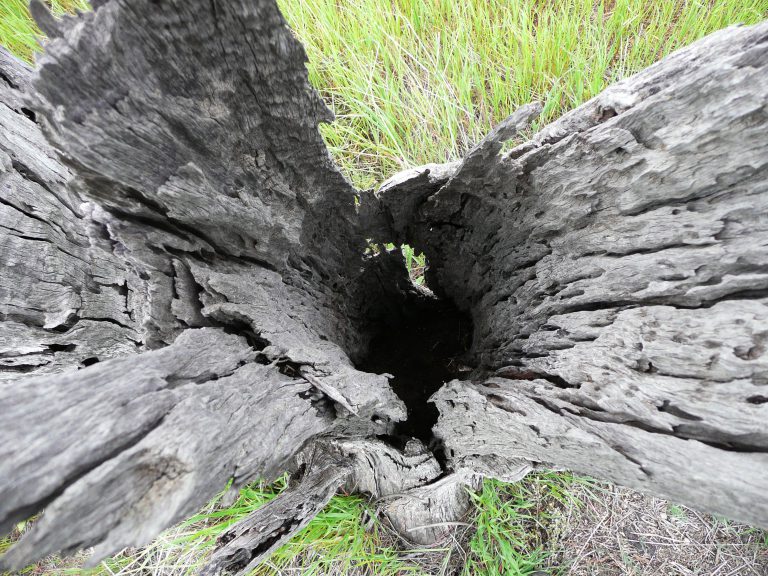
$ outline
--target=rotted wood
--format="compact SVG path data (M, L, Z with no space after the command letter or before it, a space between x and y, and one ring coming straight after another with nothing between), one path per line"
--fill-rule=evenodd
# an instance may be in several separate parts
M217 538L217 548L200 574L210 576L226 573L249 574L262 559L266 558L287 539L307 525L324 507L351 473L350 463L343 459L334 457L330 451L313 450L313 454L305 465L307 469L298 483L289 488L280 495L226 530Z
M504 153L503 148L539 111L535 103L518 110L459 162L418 168L396 176L375 195L359 195L335 169L316 127L331 116L307 81L304 53L271 0L202 1L98 0L92 13L54 21L39 1L32 9L52 41L34 73L0 51L0 430L0 528L45 509L45 513L0 562L14 569L46 554L95 547L94 561L127 546L143 545L164 528L192 513L231 480L233 488L292 469L302 478L293 489L231 530L212 560L210 571L246 570L311 519L339 486L373 496L396 529L416 543L438 539L468 508L465 488L484 475L515 480L539 466L566 467L767 527L768 281L768 23L719 31L610 89ZM374 324L397 311L415 290L396 254L365 255L370 240L411 244L428 255L430 296L452 301L474 320L470 379L447 383L432 397L441 414L428 448L416 439L395 438L408 412L384 376L356 369L368 349Z
M293 467L299 471L291 486L274 499L231 527L219 537L217 548L201 573L209 576L229 573L246 575L283 543L309 523L323 508L339 488L368 495L376 501L393 526L412 542L431 543L448 533L446 527L463 517L469 508L468 486L476 485L478 477L445 475L431 452L419 440L411 440L403 452L380 440L322 439L297 455Z
M58 159L56 152L46 141L36 123L36 116L22 94L29 88L32 71L0 48L0 263L0 383L13 381L25 375L53 373L94 362L102 358L135 354L139 340L140 318L131 316L131 311L144 309L147 285L116 256L101 248L107 243L103 228L88 215L96 207L84 204L79 194L70 187L72 174Z
M472 313L475 330L472 350L477 368L470 382L451 382L434 396L441 415L435 434L445 442L451 467L469 467L497 477L526 464L564 467L646 491L705 510L763 526L768 525L768 434L768 356L766 352L768 295L768 22L751 27L734 27L715 33L606 91L506 153L499 153L505 136L493 132L477 149L491 151L476 162L471 153L464 162L413 170L382 186L379 203L392 220L391 237L424 250L430 263L428 283ZM403 187L415 188L435 173L421 202L406 214L390 208Z
M366 333L357 326L376 305L380 281L363 259L367 240L355 216L355 191L334 168L316 126L332 117L306 81L305 55L272 1L154 3L112 0L94 3L94 12L53 21L38 2L34 11L51 40L34 73L3 52L0 104L2 174L0 288L0 364L3 432L0 525L5 529L45 508L45 514L1 562L16 569L48 553L94 547L95 561L126 546L145 544L163 528L190 515L231 480L235 489L247 481L278 476L307 441L321 432L367 436L390 433L406 411L383 377L358 371L351 359L366 350Z

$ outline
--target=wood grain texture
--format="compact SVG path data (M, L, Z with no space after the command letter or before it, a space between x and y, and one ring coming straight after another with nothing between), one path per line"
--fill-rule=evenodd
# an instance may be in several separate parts
M30 87L31 71L0 48L0 255L0 383L14 380L23 375L54 373L103 358L135 353L141 338L141 316L146 294L146 284L108 249L103 228L88 215L95 207L86 203L69 185L72 179L71 173L58 159L55 151L44 139L35 121L36 117L23 98L23 89Z
M475 485L478 477L470 474L444 474L433 454L420 442L414 439L401 451L384 442L374 439L341 439L324 437L297 455L294 468L298 470L289 487L275 498L226 530L218 539L218 546L201 573L207 576L229 573L245 576L282 544L304 527L318 514L341 486L350 491L366 494L380 504L381 511L405 539L417 543L432 543L447 534L446 527L462 518L470 507L467 485Z
M516 480L540 466L566 467L767 527L768 439L765 426L768 401L768 23L720 31L611 88L505 153L503 143L523 129L540 108L534 103L516 112L458 162L422 167L395 176L374 195L360 196L334 168L316 127L331 116L307 81L304 53L271 0L202 1L97 0L90 14L55 21L38 1L32 9L51 41L35 73L0 51L0 433L0 529L45 508L45 514L0 562L13 569L51 552L95 546L94 559L149 540L165 527L190 514L228 483L237 486L290 469L306 472L296 488L234 529L210 570L241 570L253 564L311 519L339 485L374 497L394 528L418 543L439 539L469 506L465 488L483 475ZM400 314L410 298L449 299L474 319L470 380L447 383L432 397L441 414L430 443L395 436L407 412L384 376L357 370L382 319ZM429 291L413 287L396 252L366 256L367 239L410 243L427 254Z
M0 366L4 444L0 525L5 529L45 507L45 515L2 561L13 568L48 553L95 546L95 560L129 545L144 545L165 526L186 517L232 480L234 486L281 473L307 440L322 432L370 436L389 433L406 412L383 376L356 371L349 357L366 349L366 335L357 328L370 304L362 298L366 288L365 239L355 217L354 190L333 167L316 125L331 116L306 81L305 55L272 2L180 2L176 5L114 1L94 3L94 12L53 22L39 5L33 10L52 39L34 74L3 53L0 116L3 190L0 277Z
M314 450L313 455L306 464L307 470L299 481L272 500L223 532L217 539L218 546L201 572L202 576L212 576L225 573L248 574L284 542L303 528L322 510L351 472L349 461L334 456L330 451Z
M296 450L305 440L329 427L334 418L317 410L305 397L312 391L308 383L281 374L277 367L254 362L255 352L241 337L226 334L212 327L184 332L171 346L127 359L114 359L65 376L27 379L16 384L23 389L4 390L3 437L9 440L4 447L2 477L3 517L13 522L46 504L46 513L3 560L10 565L23 565L32 558L60 550L66 553L96 545L95 559L126 546L145 543L166 526L189 516L231 479L235 487L263 476L271 478L281 473Z
M471 155L403 221L397 222L400 237L426 251L433 285L471 312L475 322L473 350L477 367L472 383L453 382L434 396L441 414L436 433L446 443L454 466L466 466L502 476L525 462L570 468L763 526L768 524L765 500L768 478L766 315L768 311L768 58L768 23L749 28L731 28L717 33L616 85L507 153L498 154L503 138L491 133L492 153L475 162ZM380 192L385 206L391 183Z

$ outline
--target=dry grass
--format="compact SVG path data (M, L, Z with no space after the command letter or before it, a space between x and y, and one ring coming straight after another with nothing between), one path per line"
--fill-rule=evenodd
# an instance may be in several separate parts
M339 121L322 129L332 152L350 178L361 188L373 186L396 170L420 163L457 158L495 123L525 102L538 98L546 102L545 119L551 119L600 91L608 83L633 72L709 32L735 22L754 22L768 13L768 0L491 0L399 0L390 5L376 0L279 0L286 16L308 49L310 78L336 113ZM413 548L376 519L375 506L353 497L338 496L313 526L258 569L261 575L477 574L514 576L518 574L768 576L768 535L762 531L709 516L619 487L571 485L566 500L556 498L533 478L518 487L500 487L477 500L475 513L444 542L430 548ZM166 531L146 548L127 550L90 571L82 570L83 554L65 561L52 556L24 570L23 574L103 574L179 576L188 574L203 562L220 528L271 495L263 486L243 502L241 511L213 502L192 519ZM38 47L39 31L29 18L25 0L0 0L0 42L30 61ZM87 0L50 0L56 11L87 8ZM423 256L410 251L411 270L424 270ZM0 542L0 552L19 536L26 526Z
M258 568L252 576L403 576L408 575L479 576L768 576L768 532L708 515L631 490L561 474L535 474L518 485L506 485L490 480L474 498L475 507L463 523L459 523L447 538L431 547L415 547L393 532L376 512L376 504L351 496L339 495L312 525ZM229 507L214 501L193 518L164 532L150 545L141 549L128 549L87 571L81 568L88 554L82 553L68 560L52 556L22 571L24 575L157 576L185 576L195 573L210 553L216 535L229 523L275 495L273 488L259 484Z
M592 488L593 498L580 487L574 487L573 493L584 505L564 510L555 552L543 569L554 574L558 570L571 576L768 576L768 534L764 531L702 513L624 488L604 484Z

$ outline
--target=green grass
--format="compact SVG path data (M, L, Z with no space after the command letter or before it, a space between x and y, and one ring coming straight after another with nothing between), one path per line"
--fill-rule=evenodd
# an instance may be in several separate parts
M279 576L287 571L304 575L325 574L369 574L379 576L424 576L448 565L453 551L450 546L405 550L392 533L382 526L371 503L359 496L339 494L308 525L255 570L251 576ZM509 484L487 479L477 493L470 492L474 507L470 519L476 526L476 531L469 542L463 574L467 576L525 576L538 568L549 554L545 549L549 535L549 523L558 508L579 504L568 496L568 486L574 482L587 482L566 473L542 473L532 475L523 483ZM225 489L197 514L161 535L148 546L139 550L129 550L88 570L79 567L84 557L72 561L50 558L21 570L22 575L45 574L51 575L106 576L117 573L127 576L137 576L156 573L193 574L203 566L219 535L231 525L267 503L285 489L288 480L284 477L272 484L258 483L242 488L235 502L227 506L221 504ZM4 553L27 527L22 522L13 535L0 540L0 554Z
M40 51L40 40L44 37L29 15L28 8L28 0L0 0L0 44L24 60L32 61L34 54ZM46 0L53 13L57 15L72 13L77 10L84 11L90 9L88 0Z
M597 94L608 84L652 64L665 55L713 31L737 22L754 23L768 15L768 0L408 0L279 0L280 7L308 52L310 80L336 114L337 121L320 129L343 172L360 188L372 188L394 172L413 165L457 159L494 124L528 101L541 100L545 105L542 121L549 121ZM27 15L25 0L1 0L0 5L0 43L28 60L36 49L39 32ZM55 11L86 7L86 0L52 0Z
M720 28L736 22L755 23L768 13L767 0L672 1L668 0L488 0L476 1L438 0L399 0L383 3L379 0L278 0L287 19L307 49L310 79L338 116L334 124L320 128L340 166L358 187L371 188L397 170L420 164L457 159L493 125L530 100L545 102L543 121L551 120L597 94L611 82L648 66L670 52Z
M339 494L301 531L252 572L252 576L279 576L288 572L309 576L316 574L369 574L379 576L425 576L447 568L455 551L449 546L404 550L401 542L377 520L374 506L360 496ZM525 576L538 569L548 556L547 546L551 533L550 523L559 509L580 504L568 496L568 487L575 482L588 482L566 473L540 473L531 475L524 483L507 484L494 480L485 480L479 492L470 492L474 507L469 519L477 528L469 541L462 544L467 553L462 574L466 576ZM193 574L203 566L219 535L231 525L267 503L285 489L288 480L284 477L272 484L258 483L242 488L235 502L227 506L221 504L225 489L197 514L161 535L145 548L126 551L87 570L79 567L85 556L71 561L49 558L22 570L21 575L45 574L50 575L107 576L118 573L125 576L167 573L178 575ZM14 535L0 540L0 554L5 551L26 527L22 522Z
M679 505L675 504L669 504L667 507L667 513L670 517L678 519L683 520L687 519L687 514L683 507Z
M650 65L668 53L711 32L734 23L754 23L768 15L768 0L393 0L277 0L285 17L306 48L310 80L336 114L336 122L319 128L343 173L360 189L371 189L395 172L415 165L458 159L494 125L521 105L537 99L545 104L540 122L549 121L597 94L610 83ZM30 61L41 34L27 14L25 0L2 0L0 7L0 43ZM55 13L87 8L87 0L51 0ZM422 282L424 265L413 261L412 278Z
M280 576L288 566L304 575L335 573L346 574L353 568L360 572L386 576L404 576L408 574L424 574L419 566L401 559L402 551L397 551L382 538L381 527L370 504L361 496L340 494L333 497L330 503L307 526L254 571L252 576ZM59 559L47 559L20 571L21 575L44 574L76 574L80 576L107 576L118 572L123 575L144 575L170 571L174 574L193 574L202 567L218 536L230 526L276 497L288 484L284 477L272 484L258 483L242 488L235 502L228 506L220 504L226 489L213 499L197 514L161 535L148 546L139 550L129 550L115 557L107 559L94 568L86 571L78 566L79 562L66 562ZM0 553L6 551L26 527L23 522L12 536L0 539Z
M307 49L310 80L336 114L337 121L320 129L342 171L361 189L372 188L398 170L425 163L457 159L497 122L528 101L540 100L546 104L541 122L549 121L593 96L610 83L648 66L670 52L720 28L737 22L754 23L768 15L768 0L420 0L278 0L286 18ZM571 505L567 487L575 480L567 474L545 474L511 485L488 480L474 497L476 531L470 540L464 573L492 576L530 574L545 562L549 548L549 521L556 507ZM314 521L255 572L260 575L276 575L289 564L300 562L303 573L346 572L352 566L375 575L423 573L423 563L406 559L373 516L368 503L358 496L338 495ZM191 573L226 527L275 496L284 486L284 479L273 486L259 484L243 489L234 505L224 507L216 498L203 511L141 550L110 559L90 573L146 574L161 566L175 566L174 573ZM0 0L0 44L29 62L39 50L40 32L29 17L25 0ZM30 567L25 573L84 574L79 568L52 561ZM401 248L414 278L420 281L426 261L407 246ZM51 0L55 13L87 8L86 0ZM9 546L16 535L0 541L0 553ZM407 558L423 556L426 551L413 551Z
M570 497L568 489L575 482L586 484L588 480L565 473L540 473L531 475L522 483L509 484L494 480L485 480L480 491L472 495L476 515L475 519L476 531L470 542L470 552L463 572L463 576L525 576L534 572L545 574L542 568L553 549L554 530L551 525L561 509L570 506L578 506L580 502Z

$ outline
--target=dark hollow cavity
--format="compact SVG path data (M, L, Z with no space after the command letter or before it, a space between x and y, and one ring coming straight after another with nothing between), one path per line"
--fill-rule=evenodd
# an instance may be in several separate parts
M427 399L446 382L468 376L470 369L466 364L472 337L472 325L470 317L461 311L450 301L422 295L412 295L403 302L396 314L391 314L380 320L372 327L373 333L367 355L357 366L364 371L378 373L387 373L393 376L389 384L406 405L408 414L407 420L398 424L396 430L397 438L391 439L402 445L408 438L416 437L430 447L434 440L432 429L438 418L438 409Z

